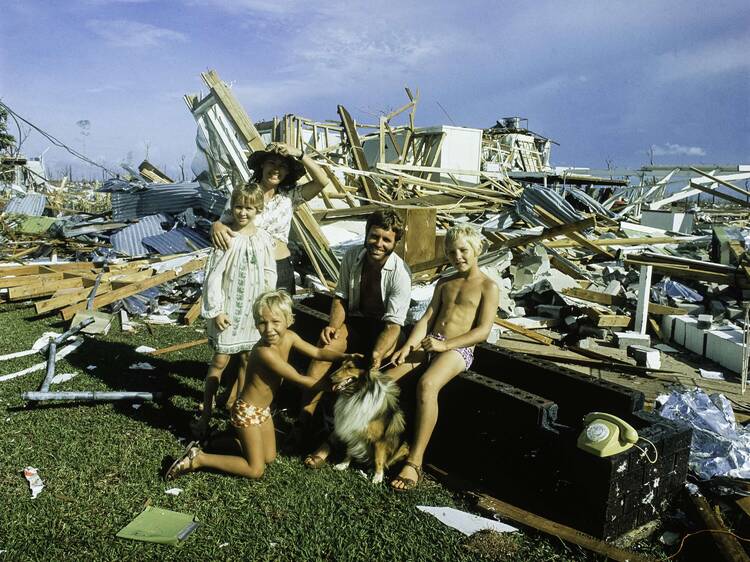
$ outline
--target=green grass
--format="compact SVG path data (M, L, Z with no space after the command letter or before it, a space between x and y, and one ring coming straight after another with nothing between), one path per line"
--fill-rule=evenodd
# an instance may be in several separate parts
M194 327L141 327L134 335L120 332L117 320L109 336L92 339L57 365L56 372L79 374L52 390L141 390L165 392L167 400L134 409L130 403L57 403L27 407L20 398L21 391L36 390L44 376L44 370L0 383L0 552L0 560L485 560L597 560L577 547L528 532L506 541L506 547L474 549L464 536L414 508L421 504L468 508L467 504L431 480L412 495L396 495L383 486L373 485L355 471L306 470L298 457L280 456L259 482L204 472L188 475L166 485L160 477L166 464L183 449L178 439L189 436L188 424L201 393L209 350L203 346L151 359L134 352L140 344L158 348L203 337ZM114 535L148 505L194 514L203 524L180 548L117 539ZM34 319L29 306L0 304L0 355L27 349L43 331L64 331L56 316ZM37 467L46 487L33 501L21 469L29 465ZM38 355L0 362L0 375L14 372L44 360ZM153 371L129 371L129 364L147 360L157 368ZM185 490L176 498L163 493L173 485Z

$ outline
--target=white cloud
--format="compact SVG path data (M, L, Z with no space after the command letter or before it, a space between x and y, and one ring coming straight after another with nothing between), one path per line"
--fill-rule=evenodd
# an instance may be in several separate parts
M111 46L131 48L136 47L154 47L170 41L187 42L187 37L182 33L148 24L129 20L88 20L85 26Z
M750 66L750 58L747 54L750 50L750 34L739 38L723 38L701 44L691 48L668 52L659 56L655 63L653 73L658 81L663 83L689 79L700 79L730 72L746 71Z
M652 145L651 149L655 156L679 155L692 156L705 156L706 154L705 150L701 147L687 146L667 142L664 146Z

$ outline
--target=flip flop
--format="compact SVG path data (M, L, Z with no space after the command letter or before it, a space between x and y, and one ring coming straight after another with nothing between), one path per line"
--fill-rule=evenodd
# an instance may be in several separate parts
M417 478L416 480L399 476L393 479L390 484L392 490L398 493L403 493L412 491L422 482L423 476L423 471L422 467L406 460L403 465L413 468L417 474ZM394 487L395 483L400 483L402 487Z
M195 455L191 456L193 449L198 449L199 441L194 440L189 442L183 452L172 464L166 472L164 476L164 480L168 481L176 478L183 472L179 470L179 465L184 460L188 458L191 462Z

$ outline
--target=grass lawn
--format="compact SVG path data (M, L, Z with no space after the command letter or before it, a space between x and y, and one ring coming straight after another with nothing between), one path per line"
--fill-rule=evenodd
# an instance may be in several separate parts
M357 471L307 470L299 458L281 455L259 482L204 472L187 475L169 484L160 479L164 466L182 451L192 413L201 394L209 350L206 345L150 359L133 351L141 344L158 348L203 337L201 323L193 327L158 326L150 330L141 325L135 333L121 333L117 319L109 335L94 338L57 364L56 373L77 373L73 380L53 386L51 390L139 390L164 392L166 400L133 408L132 403L49 403L27 408L19 396L23 391L36 390L44 376L44 370L0 383L0 560L452 560L600 560L573 546L530 532L493 540L473 541L414 508L420 504L468 508L460 499L431 480L411 495L397 495L364 479ZM204 524L178 548L119 539L114 535L148 505L193 514ZM30 306L0 304L0 355L27 349L44 331L65 331L57 316L35 319ZM22 472L25 466L36 466L46 488L33 501ZM0 375L11 373L45 360L39 354L0 362ZM129 371L130 364L146 360L157 368L152 371ZM178 497L166 495L165 490L174 486L184 489ZM496 546L477 551L491 542Z

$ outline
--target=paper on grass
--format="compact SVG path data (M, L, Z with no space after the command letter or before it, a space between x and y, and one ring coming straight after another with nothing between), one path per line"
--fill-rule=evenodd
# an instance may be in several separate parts
M519 529L492 519L485 518L449 507L417 506L418 510L431 514L443 523L459 531L468 536L473 534L478 531L487 529L499 532L513 532Z
M120 538L163 544L177 545L191 534L200 524L195 519L193 515L176 512L155 507L148 506L132 521L115 535Z

